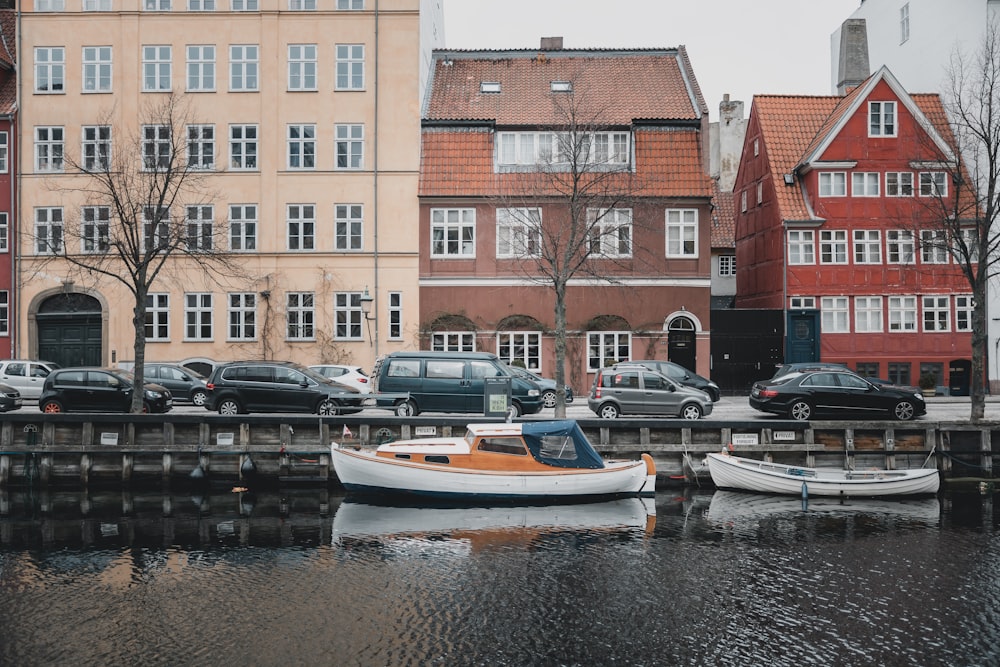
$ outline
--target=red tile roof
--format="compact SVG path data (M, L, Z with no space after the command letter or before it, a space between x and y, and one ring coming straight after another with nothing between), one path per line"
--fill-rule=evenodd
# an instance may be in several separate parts
M731 192L723 192L719 189L717 181L713 181L713 203L711 235L711 248L716 249L735 249L735 195Z
M566 93L551 92L551 81L572 82L575 100L587 105L588 117L606 125L627 125L639 119L672 120L698 120L707 114L707 109L683 46L677 49L640 50L476 51L435 51L435 64L424 116L425 122L470 120L495 122L499 126L538 126L558 124L560 116L558 104ZM500 83L500 93L480 92L482 82Z
M0 9L0 33L2 33L2 42L0 42L0 68L14 69L16 49L16 12L11 9Z

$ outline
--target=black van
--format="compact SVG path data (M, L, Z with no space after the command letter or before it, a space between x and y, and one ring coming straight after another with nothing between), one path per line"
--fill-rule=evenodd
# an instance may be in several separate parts
M511 377L511 403L510 416L538 413L544 407L540 389L533 381L514 376L496 355L488 353L412 351L408 352L396 352L377 358L372 375L375 393L408 393L410 397L398 399L394 405L395 414L402 416L414 416L422 412L484 413L484 378Z

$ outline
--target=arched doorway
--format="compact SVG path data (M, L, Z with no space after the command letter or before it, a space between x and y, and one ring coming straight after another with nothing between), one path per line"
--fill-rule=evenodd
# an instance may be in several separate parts
M80 293L57 293L41 301L35 314L37 330L38 358L54 362L64 366L102 366L102 309L100 301L92 296Z
M668 328L668 360L681 365L695 373L697 369L696 363L697 359L696 333L697 329L694 323L690 318L683 316L678 316L669 321Z

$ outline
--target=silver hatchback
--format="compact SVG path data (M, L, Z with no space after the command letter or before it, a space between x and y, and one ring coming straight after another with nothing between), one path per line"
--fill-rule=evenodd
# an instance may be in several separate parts
M697 419L712 413L713 402L710 396L703 391L679 384L660 374L642 367L619 367L602 370L597 373L588 400L588 407L600 417L611 419L623 415L656 415L677 416L687 419Z

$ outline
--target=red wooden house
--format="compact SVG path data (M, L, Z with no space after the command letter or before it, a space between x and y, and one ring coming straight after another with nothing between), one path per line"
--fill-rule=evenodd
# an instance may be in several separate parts
M934 374L937 386L954 382L948 368L961 368L971 355L971 290L948 252L935 245L931 199L952 196L950 179L939 157L951 155L950 132L939 95L908 94L885 67L843 97L757 96L753 101L739 170L735 184L736 224L737 308L782 309L786 314L785 361L818 360L843 363L867 375L888 378L899 383L916 384L921 374Z
M544 283L542 264L531 264L541 237L565 231L570 202L552 177L566 174L568 158L559 157L563 136L576 131L588 144L584 151L595 173L610 169L629 194L600 211L603 234L590 245L587 269L575 274L566 291L567 345L566 380L579 391L588 388L594 372L612 361L653 358L674 360L707 376L709 369L709 339L712 183L707 174L708 113L684 49L646 50L563 50L559 39L537 51L437 51L424 111L420 183L420 300L422 345L428 349L488 351L547 375L554 375L554 295ZM541 224L541 235L524 224L525 216ZM572 123L586 117L586 129Z

